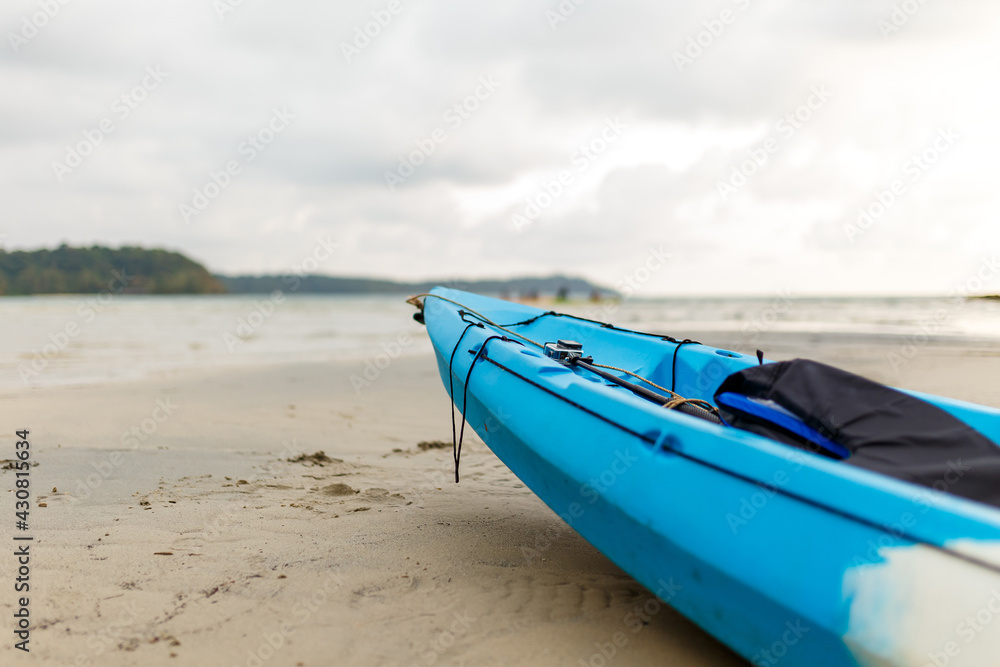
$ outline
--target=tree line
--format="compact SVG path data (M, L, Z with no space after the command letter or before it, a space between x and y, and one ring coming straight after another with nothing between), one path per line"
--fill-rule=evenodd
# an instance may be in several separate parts
M88 248L75 248L64 244L54 249L8 252L0 249L0 295L68 294L97 293L115 286L115 291L133 294L204 294L225 292L223 285L200 264L176 252L127 246L116 249L96 245Z

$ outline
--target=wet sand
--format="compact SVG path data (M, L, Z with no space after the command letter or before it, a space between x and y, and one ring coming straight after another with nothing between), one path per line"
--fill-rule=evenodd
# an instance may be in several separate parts
M348 379L362 364L274 366L175 373L135 382L3 394L2 432L28 427L38 465L32 471L32 510L31 612L34 627L28 657L13 649L9 633L0 650L3 664L300 666L337 665L594 665L606 664L741 665L746 663L667 607L568 528L474 436L463 450L463 482L452 484L448 403L431 357L399 358L358 395ZM897 368L887 359L897 343L816 340L804 336L756 340L776 359L810 355L892 384L1000 406L1000 356L989 346L929 345ZM10 619L16 600L5 582L0 615ZM10 582L14 558L0 558L0 581ZM715 334L702 341L732 347L740 343ZM0 539L11 545L12 521L2 521ZM5 436L0 457L11 457L14 440ZM13 494L4 491L4 510L13 515ZM12 487L12 472L0 472L6 490Z

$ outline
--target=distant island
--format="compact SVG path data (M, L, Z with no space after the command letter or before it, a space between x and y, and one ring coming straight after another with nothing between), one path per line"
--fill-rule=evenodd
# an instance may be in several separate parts
M449 279L415 282L404 282L371 278L316 275L294 275L228 276L210 273L205 267L177 252L126 246L116 249L100 246L76 248L64 244L52 250L16 251L10 252L0 249L0 295L85 294L107 291L129 294L262 294L280 290L286 293L357 295L397 295L421 293L439 285L481 293L515 297L567 297L580 298L617 296L615 291L595 285L583 279L558 275L546 277L525 277L502 280L459 280Z
M127 246L116 249L99 246L76 248L64 244L53 250L44 249L33 251L0 251L0 295L75 294L99 293L105 291L130 294L199 294L224 293L224 287L203 266L176 252Z

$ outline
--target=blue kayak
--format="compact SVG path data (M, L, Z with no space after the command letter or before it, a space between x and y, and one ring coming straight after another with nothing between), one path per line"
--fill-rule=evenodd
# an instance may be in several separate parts
M507 466L565 522L649 590L755 665L823 666L1000 666L1000 510L993 506L861 468L731 426L718 419L715 391L731 375L770 361L668 337L637 332L455 290L437 288L417 302L434 347L439 371L463 419ZM1000 441L1000 411L941 397L911 393L961 421L994 443ZM954 476L962 476L962 460L954 463ZM648 394L666 398L658 404Z

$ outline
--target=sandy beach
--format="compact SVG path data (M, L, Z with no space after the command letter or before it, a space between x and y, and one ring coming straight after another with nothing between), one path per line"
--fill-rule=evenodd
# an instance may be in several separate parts
M13 456L13 431L30 428L33 448L31 534L31 657L3 642L2 664L299 666L338 665L738 665L747 663L667 607L567 527L473 435L463 451L462 484L453 484L447 397L429 354L397 359L359 394L348 381L360 363L265 365L166 372L144 380L3 392L3 459ZM1000 389L994 383L1000 357L993 347L932 344L896 370L886 361L889 344L774 335L760 342L774 359L804 356L834 363L895 385L1000 406ZM12 471L3 471L4 509L13 512ZM9 620L16 603L6 584L0 611ZM9 553L0 562L7 582L16 565ZM8 545L13 521L2 521L0 533ZM707 343L734 343L717 334Z
M1000 667L1000 486L1000 413L931 400L943 410L808 363L765 367L762 360L815 359L892 387L1000 408L1000 147L998 75L1000 2L669 2L243 1L22 0L2 3L4 95L0 112L0 667L649 667ZM455 409L448 388L470 415L456 484Z

